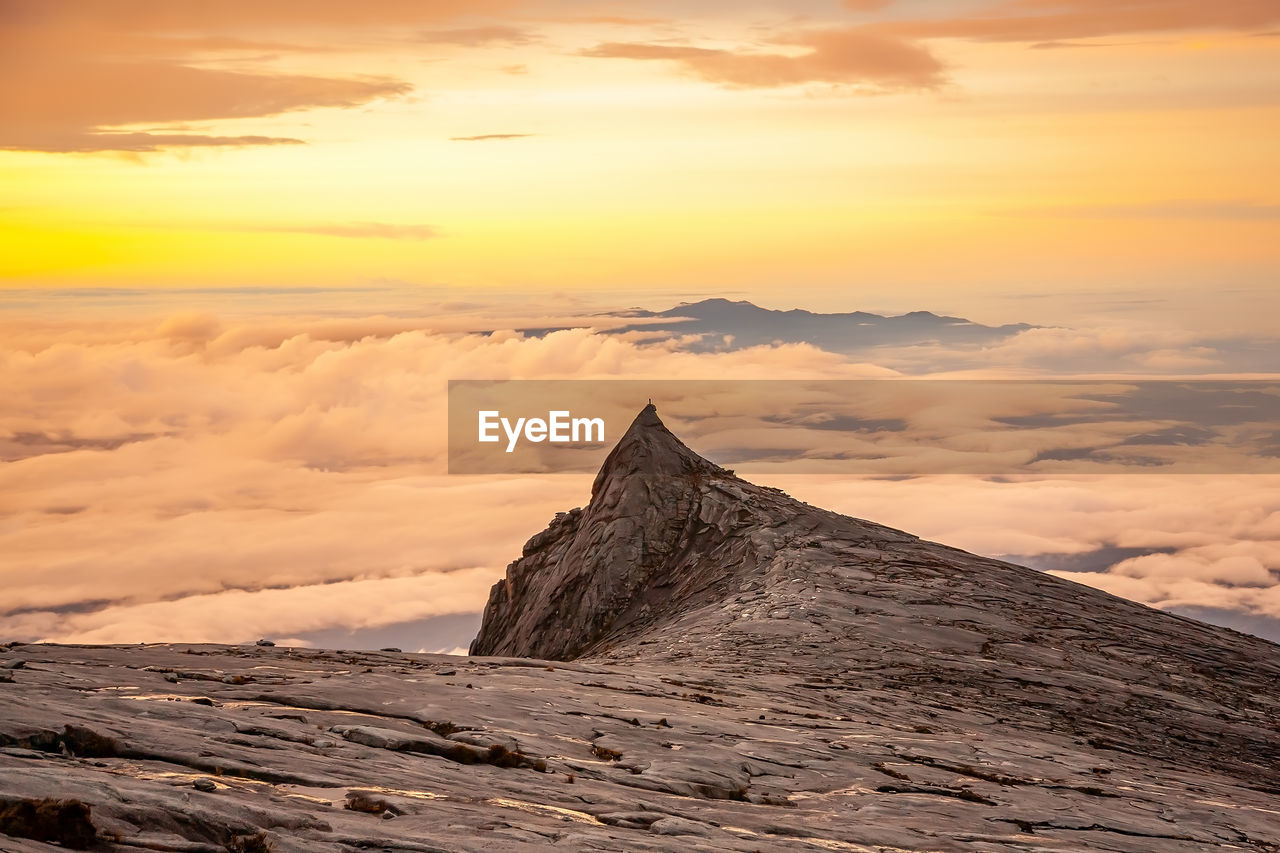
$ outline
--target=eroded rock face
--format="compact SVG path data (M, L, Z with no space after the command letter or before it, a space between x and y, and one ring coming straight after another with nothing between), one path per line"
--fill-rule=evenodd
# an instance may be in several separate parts
M710 599L723 590L709 589L700 597L689 580L725 580L714 564L702 561L711 570L694 576L686 563L698 563L713 539L698 534L709 526L726 531L751 518L751 511L736 487L752 487L689 450L662 424L652 404L644 409L608 457L594 483L590 506L558 515L549 527L526 543L523 556L509 566L506 578L493 587L480 633L472 644L471 653L566 659L577 657L670 603L688 604L693 597Z
M805 505L775 490L749 484L692 453L646 409L601 470L589 506L562 516L531 541L493 593L474 650L490 655L469 658L252 646L13 646L4 652L14 681L0 684L0 851L106 850L305 851L787 851L998 853L1202 853L1208 851L1280 852L1280 646L1162 613L1081 586Z

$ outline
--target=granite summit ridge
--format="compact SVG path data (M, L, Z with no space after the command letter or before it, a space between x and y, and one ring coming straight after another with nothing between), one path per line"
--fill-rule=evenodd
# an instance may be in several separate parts
M943 692L956 706L974 709L999 707L1003 721L1057 726L1103 745L1253 774L1280 790L1280 704L1271 688L1280 681L1280 646L1164 612L1034 570L922 540L912 534L808 505L775 489L750 483L694 453L672 433L650 405L645 407L605 461L586 507L563 513L530 541L492 590L471 653L562 660L655 661L761 673L788 671L840 684L842 690L892 685L910 702L923 690Z

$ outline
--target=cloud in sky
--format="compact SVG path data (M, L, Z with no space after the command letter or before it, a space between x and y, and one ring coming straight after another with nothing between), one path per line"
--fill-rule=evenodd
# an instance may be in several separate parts
M345 79L293 74L253 73L194 67L167 60L102 61L45 53L43 47L29 46L3 60L5 72L0 78L0 148L57 152L96 151L147 151L176 146L296 144L300 139L251 135L223 136L166 132L119 131L112 128L143 123L162 124L179 122L262 117L305 108L356 106L377 98L402 96L412 89L408 84L388 79Z
M490 141L520 139L534 136L534 134L524 133L494 133L469 136L460 136L450 137L450 141L474 142L481 141Z
M536 39L531 31L514 26L494 24L494 25L421 31L417 35L417 40L430 44L448 44L472 47L477 46L496 44L519 45L528 44Z
M293 233L359 239L426 240L440 236L438 230L433 226L421 224L399 224L372 222L357 222L340 224L248 226L234 230L255 231L266 231L276 233Z
M208 3L203 0L5 0L5 15L20 25L50 26L105 25L124 31L174 32L195 28L210 31L242 30L246 28L295 30L308 25L339 27L426 23L468 14L479 15L511 9L516 5L512 0L368 0L356 4L345 0L224 0L218 3Z
M648 27L672 24L671 19L660 17L647 17L616 15L572 15L570 16L556 16L548 17L547 21L578 24L597 24L622 27ZM645 4L641 3L636 6L641 7Z
M18 131L10 135L7 142L0 141L0 146L9 150L40 151L51 153L88 153L93 152L150 153L172 148L192 147L227 148L305 144L304 140L288 137L264 136L259 135L221 136L186 133L121 132L89 128L81 130L59 131L45 128L29 133Z
M1157 219L1223 221L1263 221L1280 220L1280 204L1251 200L1175 199L1141 203L1113 204L1064 205L1025 208L1009 211L1007 215L1107 219Z
M289 144L299 139L258 134L213 135L134 130L132 125L255 118L314 108L348 108L408 94L413 87L401 80L369 75L337 76L292 73L263 68L251 71L210 65L211 53L251 53L266 49L290 52L315 50L308 38L333 45L334 28L424 24L448 19L461 12L486 12L500 7L496 3L423 3L382 0L355 4L344 2L196 2L192 0L8 0L0 16L0 149L56 152L121 151L142 152L163 148ZM483 37L484 28L455 31L455 39Z
M583 51L587 57L671 61L687 72L711 82L730 87L752 87L769 88L810 83L854 84L884 89L936 89L945 83L944 65L924 47L857 28L803 31L774 39L779 47L798 48L801 52L763 52L635 42L607 42Z
M933 373L954 378L982 378L1050 372L1060 375L1092 376L1233 375L1254 374L1267 375L1280 372L1280 355L1273 335L1201 331L1121 319L1122 306L1109 306L1109 319L1089 326L1034 328L977 349L966 350L928 345L887 347L877 353L877 361L909 374Z
M1197 0L1013 0L990 5L963 16L934 15L874 24L877 31L912 38L958 38L985 41L1027 41L1040 42L1141 33L1217 30L1250 32L1280 22L1280 6L1269 0L1222 0L1218 2L1201 2Z

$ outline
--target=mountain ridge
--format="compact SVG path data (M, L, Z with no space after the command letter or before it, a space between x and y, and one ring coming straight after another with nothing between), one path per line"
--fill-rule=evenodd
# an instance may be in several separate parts
M559 659L693 661L712 668L767 669L776 654L793 670L821 678L875 667L873 680L898 690L928 680L980 705L982 691L1010 702L1010 719L1025 723L1052 718L1057 724L1115 745L1107 730L1135 723L1134 745L1166 758L1228 764L1280 788L1280 702L1268 696L1267 684L1280 683L1280 645L1153 609L1055 576L919 539L911 534L810 506L770 488L752 484L696 455L668 430L651 404L643 409L599 471L588 506L563 515L529 542L492 591L472 653ZM1037 695L1045 707L1025 714L1027 695ZM1227 722L1204 729L1204 713Z
M939 315L929 311L917 310L898 315L884 315L861 311L838 313L819 313L802 309L778 310L763 308L745 300L735 301L717 297L679 305L663 311L633 309L620 316L647 321L609 330L614 333L629 332L665 332L699 337L694 349L732 349L776 343L807 343L829 351L846 353L872 347L932 343L955 345L979 345L995 342L1036 327L1025 323L988 326L963 318Z

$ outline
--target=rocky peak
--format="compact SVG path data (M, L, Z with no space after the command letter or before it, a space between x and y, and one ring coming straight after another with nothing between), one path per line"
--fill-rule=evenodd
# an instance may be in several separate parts
M471 648L472 654L498 654L563 659L576 658L622 628L642 629L657 610L673 603L673 592L683 601L688 585L682 558L703 550L691 547L711 516L731 511L749 513L743 490L757 489L693 452L666 428L651 402L641 411L605 461L594 482L589 506L562 514L524 546L522 557L509 565L505 579L493 587L483 625ZM714 567L710 575L725 574Z
M652 407L646 407L607 459L586 508L565 513L531 541L492 591L471 654L662 664L672 672L695 667L769 680L782 669L809 683L864 691L874 684L914 703L924 695L945 696L950 707L999 709L1000 719L1018 726L1062 728L1110 750L1137 750L1170 761L1264 776L1280 785L1280 735L1274 722L1280 703L1269 697L1280 674L1280 650L1267 642L1164 613L1027 568L974 555L876 524L812 507L773 489L753 485L696 455L667 430ZM1203 723L1214 716L1233 721L1223 729Z
M635 486L638 480L649 481L668 477L731 476L729 472L696 454L668 429L658 416L656 407L651 401L640 412L606 459L593 484L592 498L615 487L629 488Z
M913 536L811 507L776 490L751 484L698 455L665 427L651 402L640 412L605 461L594 482L589 506L562 514L524 546L522 557L509 565L505 579L493 587L472 653L567 659L618 648L620 643L635 652L641 639L663 629L701 618L703 608L724 605L738 587L767 586L784 598L800 588L811 567L825 561L808 552L791 556L794 549L818 544L824 534L848 541L915 542Z

